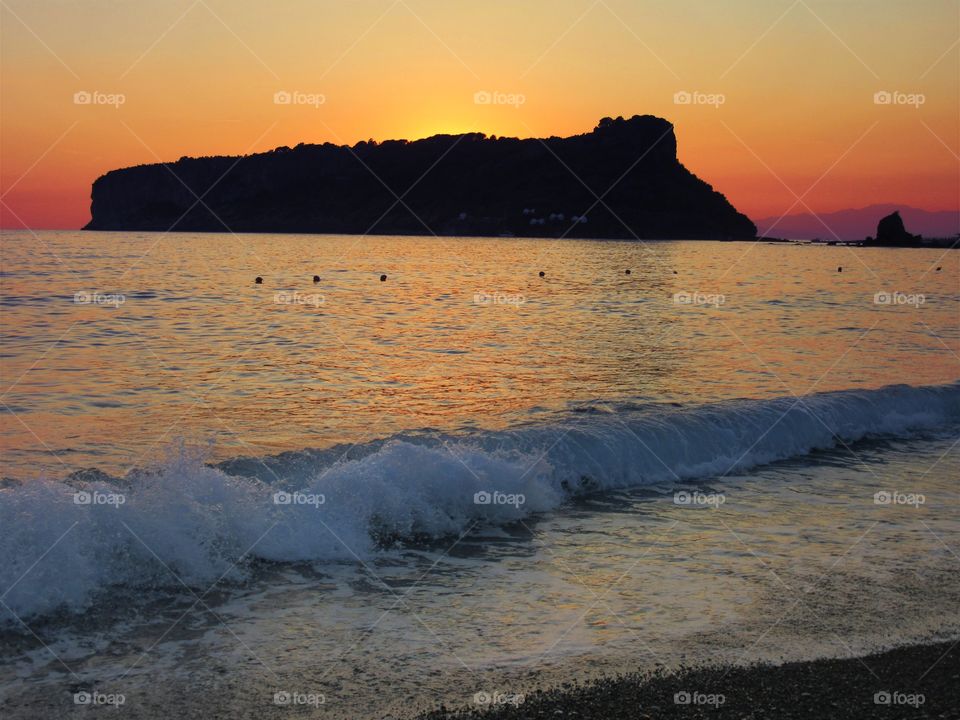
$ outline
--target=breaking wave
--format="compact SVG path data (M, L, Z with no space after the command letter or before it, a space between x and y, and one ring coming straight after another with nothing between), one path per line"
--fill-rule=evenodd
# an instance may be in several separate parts
M504 524L554 509L577 494L646 484L714 477L876 436L906 437L921 431L955 426L960 420L960 383L933 387L892 386L876 390L821 393L799 399L743 400L696 407L608 405L573 413L554 424L467 435L405 434L357 447L237 459L215 465L205 464L203 453L179 446L161 465L116 480L94 470L76 474L64 480L37 479L0 488L0 624L61 610L80 611L92 604L97 593L112 586L145 587L177 585L171 571L186 584L205 589L219 579L242 581L253 562L348 561L366 558L395 541L458 535L479 524Z

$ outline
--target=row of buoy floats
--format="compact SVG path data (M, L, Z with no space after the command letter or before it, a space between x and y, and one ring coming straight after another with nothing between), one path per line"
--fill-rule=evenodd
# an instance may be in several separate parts
M838 274L843 272L843 268L842 266L838 266L837 270ZM940 272L942 268L942 266L937 266L935 270L936 272Z
M386 282L389 277L385 274L380 274L380 282ZM255 284L262 284L263 280L262 276L257 276L255 279ZM313 275L313 283L319 283L321 280L318 275ZM843 267L838 265L837 270L838 274L843 272ZM538 275L542 278L547 274L543 271L539 271ZM631 269L627 269L623 272L627 275L631 275ZM940 272L942 270L942 266L936 266L936 272ZM678 271L674 270L672 274L678 274Z
M255 279L255 284L263 284L263 277L258 275ZM314 284L318 283L322 280L318 275L314 275L312 280ZM381 282L385 282L387 279L387 274L381 274L380 279ZM540 274L543 276L543 273Z
M263 284L263 277L258 275L255 279L255 284ZM387 281L388 277L386 274L380 274L380 281L383 282ZM318 275L313 275L313 283L319 283L321 280ZM547 274L543 271L539 271L539 277L543 278ZM626 268L625 273L627 275L631 275L631 270ZM677 274L677 271L672 271L676 274Z

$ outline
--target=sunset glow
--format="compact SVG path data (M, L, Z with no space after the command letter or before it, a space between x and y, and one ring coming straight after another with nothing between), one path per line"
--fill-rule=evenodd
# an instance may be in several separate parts
M90 183L109 169L199 155L238 155L301 143L347 143L473 131L518 137L568 135L590 131L602 116L655 114L675 123L681 161L753 218L808 210L824 212L888 201L934 210L955 209L960 203L957 43L960 6L955 0L849 2L740 0L725 3L540 0L525 3L489 2L471 7L434 0L368 0L330 3L286 2L270 9L252 0L146 0L136 3L7 0L0 8L2 51L0 150L3 228L78 228L89 220ZM77 92L123 96L122 104L74 104ZM676 93L722 95L722 104L676 104ZM278 91L323 97L316 104L274 104ZM875 92L922 96L922 103L875 104ZM521 102L477 104L474 94L487 92Z
M960 514L960 0L0 0L0 720L121 720L320 718L327 720L596 720L956 718L960 700Z

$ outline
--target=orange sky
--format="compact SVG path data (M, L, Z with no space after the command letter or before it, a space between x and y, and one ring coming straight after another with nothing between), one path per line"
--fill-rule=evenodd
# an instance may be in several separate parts
M440 132L479 131L512 137L562 135L589 131L602 116L656 114L676 123L681 161L753 218L811 209L818 213L888 201L937 210L960 207L960 0L487 0L481 4L452 0L281 0L269 4L254 0L2 0L0 12L0 227L78 228L89 219L90 183L109 169L190 155L241 154L305 142L353 143L360 139L417 138ZM323 95L322 105L277 105L273 98L278 90ZM521 94L520 106L475 104L477 91ZM723 105L674 103L676 92L722 94ZM875 104L873 94L884 91L923 96L913 103ZM92 104L75 104L77 92L101 93ZM110 94L124 96L122 105L101 104Z

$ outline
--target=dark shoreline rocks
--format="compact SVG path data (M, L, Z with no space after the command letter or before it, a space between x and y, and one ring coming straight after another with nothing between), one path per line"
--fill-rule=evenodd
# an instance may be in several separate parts
M604 118L592 132L564 138L489 138L482 134L440 135L420 140L364 141L351 146L301 144L243 157L182 158L174 163L146 165L111 171L93 182L90 230L307 233L557 237L608 239L754 239L757 227L722 195L679 163L673 124L650 115L616 119Z
M916 247L922 245L922 236L914 235L906 231L903 221L898 210L880 219L878 224L876 238L867 237L863 244L867 246L896 247Z
M418 716L418 720L526 720L536 718L591 720L657 720L664 718L757 719L861 720L865 718L930 719L960 718L960 647L951 641L904 647L860 658L834 659L743 667L684 667L673 673L634 674L583 684L571 683L562 688L537 692L525 697L521 704L506 703L481 709L453 711L440 710Z

